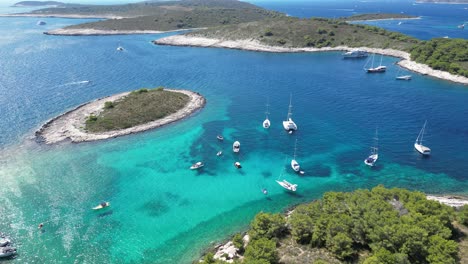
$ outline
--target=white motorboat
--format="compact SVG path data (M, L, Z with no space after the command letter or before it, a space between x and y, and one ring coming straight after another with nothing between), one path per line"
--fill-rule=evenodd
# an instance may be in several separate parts
M11 243L11 240L10 239L6 237L2 237L1 239L0 237L0 247L4 247Z
M293 121L291 117L292 115L292 104L291 106L292 95L290 95L290 101L287 118L285 119L287 120L283 121L283 128L291 134L293 133L291 132L297 130L297 126L294 121Z
M355 50L349 51L342 54L344 59L349 58L364 58L368 56L368 53L366 51L357 49Z
M297 190L297 184L293 184L285 180L280 181L278 180L275 181L281 186L287 190L294 192Z
M221 141L225 140L223 139L225 138L221 135L217 135L217 139Z
M219 156L220 156L224 153L222 151L218 151L216 155Z
M369 166L374 166L378 158L378 132L376 128L376 133L374 138L374 144L371 148L371 152L369 156L364 160L364 163Z
M269 110L268 112L269 105L267 100L266 110L265 115L266 113L266 118L263 122L263 128L267 129L268 128L269 128L271 124L269 118L268 119Z
M16 254L16 248L12 247L0 247L0 258L3 258L12 256Z
M401 76L397 76L396 79L399 80L411 80L412 76L410 75L403 75Z
M240 143L239 141L235 141L233 144L233 152L238 153L240 150Z
M431 149L426 146L425 146L422 144L425 131L426 123L427 125L427 120L426 120L416 140L414 144L414 148L423 155L430 155L431 153Z
M234 166L239 169L243 167L242 166L240 162L236 162L235 161Z
M291 161L291 167L295 172L299 172L300 170L300 166L298 162L296 160L297 143L297 139L296 139L293 158Z
M368 73L381 73L386 71L386 66L383 66L382 63L383 55L381 55L380 65L376 67L374 67L374 60L375 54L373 54L371 59L370 59L367 61L365 67L364 65L364 70ZM366 68L366 67L370 60L371 62L372 60L371 66L370 68Z
M92 208L94 210L99 210L110 206L110 202L101 202L100 204Z
M411 80L412 76L410 75L400 75L401 68L399 68L397 72L396 79L397 80Z
M201 162L196 162L195 164L191 164L193 165L189 168L192 170L198 169L204 166L205 165Z

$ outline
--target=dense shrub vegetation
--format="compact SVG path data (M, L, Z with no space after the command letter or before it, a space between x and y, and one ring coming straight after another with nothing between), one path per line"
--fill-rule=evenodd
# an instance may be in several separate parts
M187 104L189 100L189 96L178 92L166 91L161 87L151 90L143 88L132 92L128 95L120 100L113 102L105 102L104 110L96 116L92 115L88 117L85 129L91 132L101 132L128 128L162 118L176 112Z
M337 261L368 264L421 263L457 263L458 244L454 240L455 229L451 222L455 220L456 213L454 209L435 201L427 200L425 194L396 188L388 190L381 185L370 190L358 190L350 193L334 192L325 193L321 200L297 206L289 218L279 214L259 213L251 223L249 233L251 241L245 248L244 261L236 260L236 263L279 263L280 257L277 248L287 240L292 240L299 245L312 249L321 248L331 252ZM468 206L464 206L458 214L462 222L468 221ZM220 261L206 262L206 257L204 263L223 263Z
M449 39L439 38L424 42L414 47L411 51L411 58L416 61L428 65L434 69L446 71L458 75L468 77L468 40L462 39Z
M211 38L234 40L245 39L256 40L264 44L273 46L296 47L317 47L315 48L342 46L356 47L391 48L409 51L419 40L400 33L388 31L374 26L354 24L349 24L342 20L337 20L322 18L303 19L291 17L277 17L275 18L234 25L210 28L189 33L187 35L199 36Z

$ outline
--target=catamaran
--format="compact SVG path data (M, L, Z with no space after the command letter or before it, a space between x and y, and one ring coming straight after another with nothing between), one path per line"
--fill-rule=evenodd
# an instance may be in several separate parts
M238 153L240 150L240 143L239 141L235 141L233 144L233 152Z
M382 63L383 55L381 55L380 65L376 67L374 67L374 60L375 54L373 54L371 59L370 59L367 61L365 66L364 67L364 71L365 69L367 73L381 73L386 71L386 66L383 66ZM366 67L370 60L372 60L372 63L370 68L366 68Z
M369 166L374 166L378 158L378 133L376 128L375 138L374 136L373 140L374 138L374 144L371 148L371 152L369 156L364 160L364 163Z
M423 139L424 134L426 125L427 124L427 120L426 120L416 140L414 144L414 148L423 155L430 155L431 153L431 152L430 148L426 147L427 146L422 145Z
M293 121L291 117L292 115L292 107L291 103L292 97L292 93L290 96L290 101L287 118L284 122L283 120L283 125L284 129L290 133L290 135L293 131L297 130L297 126L294 121Z
M269 112L268 111L269 106L268 101L267 99L266 111L265 114L266 114L266 118L263 122L263 127L266 129L270 127L270 121L268 117Z

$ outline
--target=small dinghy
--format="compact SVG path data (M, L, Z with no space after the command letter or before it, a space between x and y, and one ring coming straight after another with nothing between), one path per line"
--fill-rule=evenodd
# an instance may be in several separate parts
M222 151L218 151L216 155L219 156L220 156L224 153Z
M16 248L12 247L0 247L0 258L10 257L11 256L16 254Z
M193 165L189 168L192 170L198 169L204 166L205 165L201 162L196 162L198 163L192 164Z
M92 208L94 210L99 210L110 206L110 202L101 202L100 204Z
M265 188L263 188L262 191L263 194L267 195L268 193L267 189Z
M222 135L217 135L217 139L221 141L225 140L224 139Z
M243 167L242 166L240 162L236 162L235 161L234 166L239 169Z

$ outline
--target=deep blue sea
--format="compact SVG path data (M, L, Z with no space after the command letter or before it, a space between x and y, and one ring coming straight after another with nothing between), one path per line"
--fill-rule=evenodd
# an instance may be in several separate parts
M437 194L468 194L468 86L411 73L414 78L409 82L395 81L397 58L383 57L383 63L389 67L385 74L368 75L363 72L364 60L343 60L339 52L289 54L275 54L211 48L156 46L150 41L170 34L118 36L69 37L43 35L43 31L93 20L77 19L43 18L45 26L36 25L38 18L0 17L0 186L0 230L13 238L18 249L18 257L4 263L191 263L203 249L246 227L258 211L278 212L298 203L318 198L326 191L345 191L376 186L401 187ZM76 106L94 99L125 91L158 86L187 89L199 92L207 98L207 107L189 118L160 129L110 140L79 144L39 145L33 139L34 131L47 120ZM377 25L425 39L435 36L467 37L465 31L456 28L466 17L468 5L414 5L408 2L346 2L290 2L283 4L272 2L256 2L263 6L301 17L322 16L335 17L364 12L402 12L423 16L421 20L407 20L398 26L387 21L371 22ZM428 123L425 139L433 154L423 159L413 148L413 143L426 119ZM368 155L376 127L379 132L379 159L375 168L366 167L362 161ZM287 113L291 93L293 118L300 129L292 135L285 133L281 124ZM297 138L297 159L305 171L304 177L294 174L289 166ZM284 192L274 179L286 179L299 185L295 195ZM266 101L269 100L272 126L267 130L262 128ZM111 207L99 213L90 209L102 200L111 201ZM235 156L230 149L234 140L241 141L241 153ZM188 169L195 161L204 161L205 167L197 172ZM239 170L232 165L236 161L242 162L243 168ZM215 138L219 133L226 137L223 143ZM0 12L11 12L11 8L2 6ZM125 48L124 52L115 51L119 44ZM38 223L45 223L42 231L37 230ZM225 151L222 157L215 156L218 150ZM268 188L267 197L260 191Z

